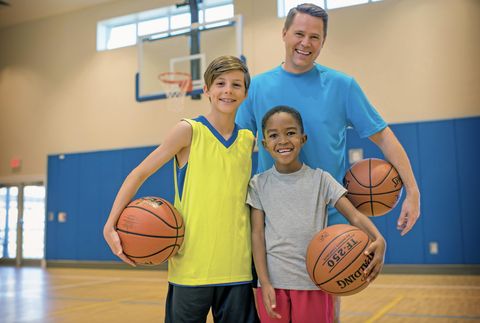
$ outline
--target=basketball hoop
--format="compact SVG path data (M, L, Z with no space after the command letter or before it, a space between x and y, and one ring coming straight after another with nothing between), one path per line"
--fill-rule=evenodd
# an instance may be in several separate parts
M167 101L167 106L174 110L180 110L184 105L184 101L187 93L192 91L193 87L192 83L191 74L182 72L164 72L160 73L158 77L161 82L163 88L166 95Z

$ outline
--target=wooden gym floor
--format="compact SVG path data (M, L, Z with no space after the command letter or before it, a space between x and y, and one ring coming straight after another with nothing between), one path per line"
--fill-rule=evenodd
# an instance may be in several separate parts
M14 267L0 267L0 322L10 323L17 322L100 323L111 322L163 322L165 296L167 284L165 271L54 268L45 269L28 267L18 269ZM428 322L442 323L451 322L480 322L480 275L404 275L382 274L372 285L357 295L343 297L341 311L342 323L367 322L409 323Z

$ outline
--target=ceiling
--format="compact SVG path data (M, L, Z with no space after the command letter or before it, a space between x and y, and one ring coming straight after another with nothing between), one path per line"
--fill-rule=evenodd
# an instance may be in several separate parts
M25 22L65 13L108 2L115 1L113 0L0 0L0 3L7 3L10 5L0 5L0 28L8 27L17 24Z

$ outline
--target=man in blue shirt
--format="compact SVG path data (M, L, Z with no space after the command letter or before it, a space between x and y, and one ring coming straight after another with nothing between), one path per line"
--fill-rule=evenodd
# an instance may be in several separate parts
M279 66L253 78L247 98L239 108L236 121L241 127L250 129L258 135L258 142L262 141L261 121L264 114L271 108L278 105L289 105L300 111L305 123L305 132L308 136L308 140L304 147L300 156L301 160L313 168L320 168L329 172L340 183L343 179L346 162L346 137L347 127L353 127L362 138L368 137L379 147L387 160L394 165L401 177L407 192L397 224L402 236L410 231L420 215L420 195L407 154L398 140L386 123L371 104L355 80L351 77L327 67L315 63L325 42L327 30L328 14L321 8L312 4L302 4L290 10L283 29L283 40L285 44L285 61ZM273 165L273 161L261 144L259 148L258 172L265 171ZM333 207L329 212L329 225L347 222Z

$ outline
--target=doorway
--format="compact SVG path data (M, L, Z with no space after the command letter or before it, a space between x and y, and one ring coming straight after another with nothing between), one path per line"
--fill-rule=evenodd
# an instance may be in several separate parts
M34 184L24 184L4 186L0 186L0 256L2 264L21 266L28 265L40 265L45 257L45 186L39 182Z

